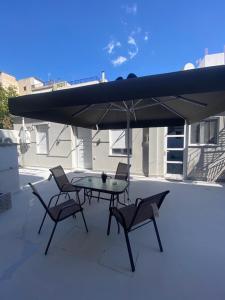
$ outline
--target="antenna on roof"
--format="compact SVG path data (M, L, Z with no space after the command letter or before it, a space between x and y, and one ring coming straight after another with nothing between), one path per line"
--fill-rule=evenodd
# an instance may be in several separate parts
M106 80L105 71L102 71L101 74L101 82L106 82Z

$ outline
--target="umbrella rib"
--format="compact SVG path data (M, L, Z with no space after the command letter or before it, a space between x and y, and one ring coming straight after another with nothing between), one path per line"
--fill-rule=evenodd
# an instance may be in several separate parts
M207 107L207 104L203 103L199 101L190 99L180 95L179 95L175 97L182 99L183 101L191 103L197 105L204 107Z
M167 105L163 103L162 103L157 99L153 97L152 100L158 103L163 107L175 114L186 121L187 121L185 117L172 108L171 108Z
M143 99L139 99L133 106L134 109L139 103L143 101Z
M138 110L146 108L155 106L160 105L161 105L161 103L163 104L171 101L174 101L174 99L168 99L164 101L164 102L159 102L146 105L140 106L134 109L137 110Z
M111 105L115 107L120 109L120 111L125 111L125 109L119 105L114 103L111 103Z
M107 109L103 108L92 108L94 109L90 108L90 110L97 111L104 111ZM121 109L113 108L109 109L112 111L121 111Z
M75 117L79 115L89 109L92 105L91 103L91 105L87 105L83 108L81 109L77 112L73 114L72 113L72 117Z
M111 103L103 114L99 119L97 123L98 124L103 120L109 111L112 105Z
M124 106L127 112L129 109L125 101L123 101Z

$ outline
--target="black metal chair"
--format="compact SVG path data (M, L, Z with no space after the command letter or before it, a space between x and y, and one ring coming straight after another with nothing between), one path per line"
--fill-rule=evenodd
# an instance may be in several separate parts
M128 168L128 164L120 162L119 161L117 168L114 178L116 179L123 180L127 181L128 179L129 172L129 168L132 166L130 164Z
M114 178L117 179L121 180L128 181L129 171L129 170L131 166L130 164L128 167L128 164L120 162L119 161L117 168ZM126 189L124 193L124 203L125 201L125 192L129 198L128 190Z
M128 164L120 162L119 161L114 177L110 176L108 177L120 180L128 181L129 172L129 168L132 166L130 164L128 168ZM128 192L128 190L126 189L123 194L124 194L124 204L125 202L125 192L129 197ZM100 196L100 192L98 192L98 194L97 199L99 203ZM88 194L89 198L89 205L91 200L92 195Z
M154 195L144 199L137 198L135 203L121 208L113 207L109 208L110 211L109 216L107 234L108 235L110 234L111 220L113 215L119 225L120 224L123 228L125 236L129 256L132 272L136 271L135 270L135 266L134 264L132 252L128 235L128 233L137 229L149 223L149 222L153 222L159 246L161 252L163 252L163 249L158 230L155 218L155 210L161 209L160 208L164 199L169 192L167 191Z
M73 184L75 179L80 179L77 177L73 177L71 181L71 183L65 173L63 168L60 165L50 169L51 174L49 178L53 177L60 191L59 197L62 193L66 193L66 196L70 193L74 192L80 204L80 202L79 193L81 189L74 186Z
M48 250L52 240L57 224L62 221L72 216L75 216L76 213L80 212L85 226L86 231L88 232L87 224L86 223L83 212L83 209L80 204L78 204L72 199L70 199L61 203L57 205L51 206L52 200L56 197L58 202L58 194L51 197L49 202L47 206L46 204L33 184L29 183L30 186L34 195L39 199L45 210L45 213L38 231L39 235L47 215L47 213L54 223L54 226L51 234L45 251L45 255L47 255ZM64 193L60 193L61 196Z

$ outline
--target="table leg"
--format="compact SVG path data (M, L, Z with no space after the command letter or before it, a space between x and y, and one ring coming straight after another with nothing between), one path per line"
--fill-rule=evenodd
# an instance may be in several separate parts
M84 204L86 201L86 191L84 187Z

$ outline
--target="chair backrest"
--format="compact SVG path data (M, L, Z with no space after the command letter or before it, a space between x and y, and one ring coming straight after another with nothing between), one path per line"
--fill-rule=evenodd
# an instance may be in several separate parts
M65 173L63 168L59 164L59 166L49 169L51 173L54 178L57 185L60 191L62 191L63 187L64 186L68 184L70 184L70 183Z
M128 177L130 165L128 167L128 164L120 162L119 161L117 168L116 173L114 178L117 179L122 180L126 180L127 182L128 178Z
M32 192L40 201L44 208L51 217L51 214L47 206L37 190L32 183L28 183L30 186L32 190Z
M167 191L142 199L138 205L136 211L132 220L130 226L131 227L147 220L152 218L154 215L152 205L154 202L157 206L159 210L166 196L170 191L167 190Z

